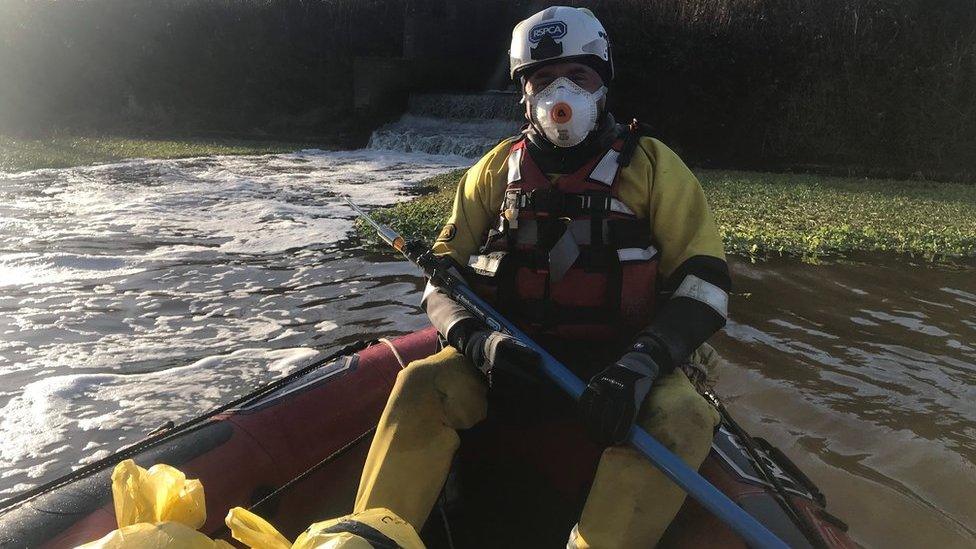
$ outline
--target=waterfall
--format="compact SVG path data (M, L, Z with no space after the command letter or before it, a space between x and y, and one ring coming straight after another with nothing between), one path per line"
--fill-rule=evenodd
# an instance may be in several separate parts
M510 92L490 92L479 94L416 94L410 97L407 111L399 120L376 129L370 137L368 148L412 152L456 155L473 158L479 157L496 145L500 140L518 133L522 123L521 107L518 103L518 96Z

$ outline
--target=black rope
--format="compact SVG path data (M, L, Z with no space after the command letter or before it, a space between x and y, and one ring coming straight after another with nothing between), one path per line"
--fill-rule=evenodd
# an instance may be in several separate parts
M453 538L452 532L447 514L445 508L445 498L442 491L441 497L438 503L438 510L446 537L446 541L449 549L456 549Z
M247 508L249 512L252 511L272 500L291 487L306 478L310 475L342 456L376 431L376 425L358 436L354 439L341 447L325 458L290 480L280 487Z
M725 406L711 390L707 390L706 398L715 406L725 421L739 438L747 452L755 464L757 470L773 488L774 498L786 514L800 529L808 540L814 547L823 548L828 546L819 533L794 504L790 498L790 494L782 483L770 469L762 458L751 437L732 417Z
M259 398L343 356L357 352L367 347L372 341L360 340L344 347L332 354L290 374L267 384L247 394L169 429L150 436L140 442L124 448L104 458L49 482L26 491L0 502L0 514L7 512L12 508L60 487L119 463L124 460L135 456L143 451L167 441L189 429L199 425L215 416Z
M354 439L341 447L325 458L304 471L258 501L249 506L247 510L253 512L310 475L341 457L375 432L376 427L374 426L358 436ZM211 537L216 539L225 537L231 533L229 527L225 524L210 534Z

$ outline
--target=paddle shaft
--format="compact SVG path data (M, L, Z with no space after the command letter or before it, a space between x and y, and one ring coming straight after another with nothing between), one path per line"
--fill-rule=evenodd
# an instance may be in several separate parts
M785 548L789 547L752 516L746 512L636 424L630 431L629 442L669 478L746 540L750 546L761 548ZM484 320L488 326L496 325L539 354L541 367L546 376L577 401L586 387L583 382L555 358L518 328L497 312L466 285L459 285L449 289L464 307Z
M575 400L579 400L586 386L582 381L543 348L481 298L468 286L450 258L434 256L428 246L416 241L407 242L392 229L372 219L346 197L347 202L376 229L382 238L420 268L435 286L443 290L491 329L507 333L539 354L541 369L547 377ZM747 513L642 429L635 425L630 429L629 442L672 481L746 540L750 546L765 549L780 549L789 547L752 516Z

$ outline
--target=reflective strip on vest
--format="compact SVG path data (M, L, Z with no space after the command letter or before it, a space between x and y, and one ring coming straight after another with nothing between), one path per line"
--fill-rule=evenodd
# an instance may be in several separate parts
M703 303L715 310L721 316L727 319L728 315L728 294L723 290L717 286L699 278L693 275L687 275L671 297L687 297Z
M494 276L496 275L501 264L502 255L497 255L492 254L488 255L475 255L470 257L468 263L469 267L477 273L484 276Z
M614 212L635 216L635 212L632 210L625 204L616 198L611 198L611 210Z
M658 254L658 250L653 246L649 246L648 248L623 248L617 250L618 257L620 262L631 261L645 261L653 259Z
M523 148L519 148L508 155L508 182L509 185L521 180L521 174L520 170L522 158L524 150Z
M570 533L569 538L566 549L581 549L582 546L579 542L583 540L579 532L579 525L577 522L574 526Z
M608 186L612 186L617 174L619 167L618 160L620 152L612 149L605 154L601 160L590 174L589 178L595 181L598 181Z

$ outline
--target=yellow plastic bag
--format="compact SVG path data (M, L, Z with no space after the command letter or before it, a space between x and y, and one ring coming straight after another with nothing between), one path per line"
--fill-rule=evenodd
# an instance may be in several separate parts
M112 488L118 529L95 541L83 545L78 549L184 549L234 549L228 542L212 539L197 531L206 521L206 509L203 487L199 480L187 480L182 472L168 465L158 464L147 470L140 467L130 459L117 464L112 476ZM373 509L340 518L313 524L292 544L263 518L240 507L230 509L225 521L234 538L253 549L374 549L365 537L384 538L404 549L423 549L424 545L411 525L386 509Z
M259 516L241 507L235 507L230 510L225 518L225 523L231 531L233 538L250 548L271 549L289 549L293 545L269 523Z
M232 545L222 540L213 540L201 533L183 524L176 522L164 522L160 523L137 523L120 528L95 541L80 546L76 549L143 549L147 548L164 549L234 549Z
M148 471L137 465L131 460L125 460L117 465L112 474L112 487L116 518L120 528L137 523L177 522L195 529L200 528L206 522L206 510L203 486L200 481L195 479L187 480L185 474L173 467L163 464L154 465Z
M223 541L215 541L196 531L206 521L206 510L203 486L197 479L187 480L182 472L168 465L158 464L147 470L140 467L130 459L116 465L112 475L112 489L118 529L95 541L79 546L84 549L182 548L193 549L233 549L231 545Z
M376 508L331 520L315 523L299 536L291 549L330 549L334 548L351 549L372 549L374 546L358 534L360 524L378 531L403 549L425 549L424 545L416 531L410 524L386 508Z
M366 531L376 531L403 549L424 549L424 545L417 533L411 525L387 509L379 508L313 524L302 533L292 545L274 527L260 517L240 507L230 509L225 521L234 538L253 549L373 549L374 545L361 535Z

